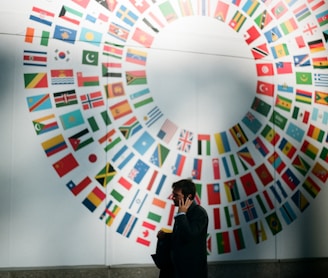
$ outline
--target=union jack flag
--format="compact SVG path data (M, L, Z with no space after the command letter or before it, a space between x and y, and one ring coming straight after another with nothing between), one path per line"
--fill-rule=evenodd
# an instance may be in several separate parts
M184 129L180 131L180 133L177 145L177 149L181 151L186 152L186 153L190 151L193 138L193 133Z

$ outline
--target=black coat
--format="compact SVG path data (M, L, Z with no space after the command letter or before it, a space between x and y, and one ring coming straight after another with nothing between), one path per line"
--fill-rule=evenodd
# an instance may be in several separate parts
M207 239L208 217L206 210L202 207L193 202L184 216L184 214L176 216L174 224L171 242L171 257L175 275L176 278L207 278Z

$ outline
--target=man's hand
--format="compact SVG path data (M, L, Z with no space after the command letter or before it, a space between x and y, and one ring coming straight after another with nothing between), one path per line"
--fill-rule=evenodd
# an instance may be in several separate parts
M191 205L193 201L188 198L190 197L187 197L186 200L182 199L179 200L179 204L178 213L182 212L186 213L188 210L188 209Z

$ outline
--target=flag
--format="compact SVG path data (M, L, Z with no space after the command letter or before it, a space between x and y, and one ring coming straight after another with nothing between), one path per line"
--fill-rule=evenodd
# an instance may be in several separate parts
M211 154L210 139L210 135L208 134L198 134L198 155L202 155L203 151L203 145L205 145L206 153L206 155L210 155Z
M269 104L257 97L255 97L251 106L252 109L257 112L266 117L268 114L271 108L271 105Z
M160 10L163 15L169 24L170 23L172 22L178 18L176 12L175 13L174 9L169 1L165 1L165 2L159 5Z
M62 107L71 105L78 104L77 96L75 90L67 90L69 91L58 92L53 94L56 107Z
M246 19L247 19L245 15L238 11L236 11L233 17L229 23L229 26L234 30L237 32L239 32L243 25L246 21Z
M328 170L318 162L316 162L312 169L312 174L316 176L319 179L325 184L328 178Z
M193 139L193 133L184 129L182 129L179 134L179 136L177 144L177 149L181 151L186 152L186 153L190 151Z
M128 238L129 238L138 220L138 218L127 212L126 212L117 229L116 232Z
M37 95L29 97L27 97L27 104L30 112L40 111L42 110L51 109L52 107L52 106L49 94L44 94L40 95Z
M242 184L244 189L247 196L251 195L257 192L257 187L255 182L251 173L249 173L242 175L240 178Z
M219 204L221 203L220 190L220 185L217 183L213 183L211 184L207 184L207 191L208 201L208 205L212 205Z
M58 16L58 17L71 23L77 25L79 25L82 18L83 17L83 13L79 11L65 5L63 5Z
M265 217L265 218L270 229L273 235L275 235L281 231L282 231L282 226L280 221L276 212L274 212L269 215Z
M74 156L70 153L65 156L57 161L52 165L55 170L59 176L60 177L62 177L70 172L79 166L79 165Z
M122 76L122 64L120 63L108 62L100 64L102 65L102 76L105 77L121 78Z
M93 108L98 108L96 107L104 106L104 102L101 91L95 91L97 92L92 92L90 93L81 95L80 98L83 109L86 110Z
M256 17L254 21L258 27L262 30L263 29L272 21L272 16L267 12L269 11L265 9L265 10Z
M134 154L131 150L129 154L128 147L125 145L118 150L116 154L113 155L112 160L115 164L117 169L121 170L131 161L134 156Z
M132 27L136 22L138 20L138 16L126 7L127 6L121 5L119 9L117 10L116 15L119 19L128 25Z
M288 168L287 168L285 172L282 174L282 178L283 180L289 187L292 191L299 185L300 181L292 171Z
M276 63L277 74L288 74L293 73L292 64L291 62L276 62L275 65Z
M142 51L137 49L132 48L128 48L127 50L126 57L126 61L132 63L140 65L146 65L147 57L147 52Z
M137 42L147 48L151 47L152 43L153 43L154 37L138 27L135 30L135 31L132 36L132 40L136 41Z
M252 134L256 134L261 127L262 125L260 121L250 112L247 112L245 116L242 119L242 121L245 125L248 128L254 133Z
M146 0L137 1L133 0L130 0L130 2L141 14L145 12L149 7L149 5Z
M213 158L212 161L213 177L215 180L220 179L220 174L219 159L217 158Z
M274 84L269 83L267 82L257 80L257 86L256 93L271 97L273 97L274 91Z
M87 65L98 66L99 53L96 51L87 50L83 50L82 55L82 64Z
M107 184L114 178L117 172L116 171L112 165L113 164L107 163L106 164L97 174L96 173L95 179L99 184L105 188L106 188Z
M297 72L295 73L296 77L296 84L305 85L312 85L312 73L310 72Z
M54 19L55 15L55 14L49 11L33 6L31 14L29 18L29 19L37 22L48 26L52 26L52 20Z
M106 194L101 190L97 187L95 187L87 196L82 202L88 209L92 212L100 205L105 198L106 196Z
M310 124L310 125L307 132L307 136L308 136L319 142L322 142L325 134L325 131L320 129L320 128L317 127L312 124Z
M286 165L279 155L275 150L273 154L269 156L268 161L273 167L277 172L278 173L280 174L282 170L286 167Z
M284 4L282 0L280 1L276 4L275 4L271 10L272 13L276 18L277 19L281 18L288 10L288 6L287 8L285 4Z
M125 95L125 92L123 82L113 82L115 83L110 83L105 85L105 90L107 98L111 98L120 97Z
M122 59L123 51L124 46L119 44L112 43L107 41L104 42L103 51L103 55L111 57L118 59Z
M62 134L59 134L45 141L41 144L45 152L47 157L51 156L67 148L67 145Z
M190 1L191 0L178 0L178 3L181 13L182 16L189 16L193 15L192 5Z
M242 8L242 9L247 15L251 17L255 12L260 5L260 3L258 1L254 0L247 0L247 1Z
M290 33L294 31L298 28L298 26L295 20L293 19L295 18L291 18L281 23L280 26L284 34L284 35L288 35Z
M260 76L270 76L274 75L273 68L273 64L271 63L262 63L260 64L256 64L257 75Z
M107 204L105 209L102 214L101 213L100 220L106 219L105 220L105 222L107 226L111 226L113 223L115 219L119 213L121 209L118 205L114 204L112 200L109 200L108 204Z
M274 27L264 33L264 37L265 36L268 43L276 42L278 39L282 37L282 35L278 27Z
M216 143L219 154L225 153L226 152L230 152L231 149L230 148L229 141L227 135L227 134L224 130L224 132L214 134L214 138Z
M310 15L311 13L309 9L306 5L305 3L301 5L293 11L294 14L298 22L300 22Z
M143 89L134 93L130 94L130 98L133 102L133 104L135 108L139 108L143 106L153 102L153 97L151 96L149 88L144 88L146 89Z
M314 73L314 82L315 86L328 87L328 74L320 73ZM327 100L328 98L328 93L321 93L326 96ZM326 101L325 104L328 103L328 101ZM324 97L323 99L325 99Z
M26 28L25 36L25 40L23 40L27 43L33 43L35 40L35 38L40 39L40 40L39 44L42 46L48 46L50 34L50 32L42 30L40 35L37 35L35 31L36 31L35 28L29 27ZM38 32L40 32L39 30Z
M54 114L50 114L37 119L36 119L32 121L34 128L37 134L38 135L54 130L58 128L58 124L56 120L56 118Z
M327 125L328 123L328 112L320 109L320 111L317 107L313 108L311 120L314 121L319 121L325 125Z
M280 135L272 128L267 124L262 131L261 134L266 140L274 146L275 146L278 141L279 141L280 137Z
M273 181L273 177L268 169L265 164L266 163L262 163L261 165L256 168L255 167L255 171L260 180L261 180L262 184L262 185L266 186L267 185Z
M295 139L296 141L301 142L304 136L305 132L303 129L291 122L289 122L289 124L287 128L286 134Z
M277 180L275 185L270 186L271 191L276 199L279 203L279 205L282 201L282 200L287 198L288 196L280 181L281 180Z
M84 178L78 183L77 184L72 181L72 180L67 183L66 185L68 189L72 192L74 196L76 196L86 188L92 183L92 181L88 176Z
M313 160L314 160L317 155L319 151L319 149L317 147L306 140L305 139L302 145L300 150L306 155Z
M58 70L50 70L51 78L51 84L54 85L69 85L74 84L74 77L73 70L71 69L62 69Z
M38 73L24 73L24 80L25 88L27 89L42 88L46 88L48 87L48 83L47 74L48 73L42 72Z
M320 26L324 26L324 25L328 24L328 10L326 10L317 14L316 15L317 20Z
M64 129L65 130L78 126L84 123L84 120L81 112L78 108L78 110L74 110L61 115L60 116L60 120Z
M88 28L82 27L81 31L80 32L80 41L82 42L86 42L96 46L100 46L100 45L102 41L102 33Z
M294 90L293 87L288 85L289 84L284 83L282 84L278 84L277 88L279 92L280 91L286 93L293 93Z
M318 39L313 41L308 42L308 46L310 50L311 53L314 53L326 50L326 48L325 47L322 39Z
M323 161L328 162L328 149L325 147L323 147L320 154L320 157Z
M265 229L263 224L261 220L254 222L249 225L254 241L257 244L263 241L267 240L267 237Z
M145 17L142 19L143 21L153 32L158 33L160 28L164 28L164 25L160 20L154 13L150 12L148 13L148 17Z
M232 227L233 224L237 226L240 225L240 221L238 213L237 205L235 204L230 205L232 206L225 206L224 209L225 216L227 224L228 227ZM234 223L231 222L234 221Z
M172 173L178 176L181 176L186 159L186 156L179 154L178 154L176 158L176 160L174 166L172 168Z
M148 149L152 146L155 141L155 139L146 131L143 132L143 133L133 145L133 147L139 154L144 155Z
M110 110L112 114L114 119L116 120L129 114L132 113L132 109L131 109L130 105L127 100L123 100L109 107L109 111Z
M253 220L258 218L258 217L255 206L253 200L251 198L244 201L240 202L241 208L246 221L247 222L249 222Z
M296 152L296 150L297 150L295 146L284 138L283 137L279 145L279 148L282 152L284 154L289 158L292 158Z
M239 147L244 144L248 141L248 139L246 135L242 129L240 125L241 124L237 124L230 128L229 130L236 143Z
M264 44L261 44L252 48L251 51L254 58L256 60L264 58L269 55L269 53L268 48L266 43L262 43Z
M290 55L289 54L289 51L287 45L288 44L283 43L281 44L279 44L272 47L271 48L272 55L273 55L275 59L280 58L286 56Z
M151 242L150 237L149 239L150 233L150 231L155 231L156 227L157 226L146 221L143 221L142 224L142 234L137 237L136 242L146 246L150 246Z
M79 150L84 147L88 145L94 141L92 137L88 137L90 136L89 131L87 128L85 128L73 135L68 138L69 141L72 146L73 150L75 151Z
M292 100L291 100L288 98L284 97L280 95L277 95L276 97L275 106L285 111L290 112L292 104Z
M214 18L215 18L221 21L225 22L227 18L227 16L229 9L229 4L224 3L224 2L219 0L217 3L216 8L214 14Z
M249 169L248 168L244 163L245 161L248 165L253 166L255 165L255 162L248 148L246 147L245 147L241 149L237 152L238 158L239 156L240 161L244 167L245 170Z
M216 230L221 228L220 210L220 207L214 207L213 209L213 213L214 229Z
M147 192L141 192L140 189L137 189L137 190L131 201L129 206L129 210L131 210L135 211L136 214L139 214L148 197L149 196Z
M318 57L316 58L312 58L313 68L316 69L327 69L328 67L328 57Z
M178 128L177 125L168 119L166 119L160 129L157 135L158 138L162 140L166 143L169 144L172 138L176 132Z
M315 103L324 105L328 105L328 93L321 91L317 91L316 89L315 94ZM323 122L326 122L326 115L324 112L324 117Z
M296 155L292 163L292 164L296 170L304 176L306 175L310 168L310 164L307 163L305 159L303 159L300 155Z
M309 54L303 54L301 55L294 55L293 58L295 67L296 66L302 67L306 66L310 66L311 65L310 58Z
M258 137L257 137L253 140L253 144L254 144L256 149L261 153L264 158L269 152L268 148L266 147L262 140Z
M228 231L224 231L224 232L217 233L216 236L218 252L220 254L230 253L231 251L230 242L229 233Z
M301 212L305 212L304 211L310 204L306 197L304 195L300 190L297 190L291 197L294 203Z
M224 187L226 194L228 202L233 202L241 199L240 198L238 187L236 180L232 179L234 180L226 181L224 183Z
M126 42L128 38L130 31L130 30L120 25L113 22L111 22L109 26L108 33L108 34L117 39L123 42Z
M146 163L139 159L138 160L135 164L133 168L128 175L129 178L134 181L138 184L141 182L147 172L149 168L149 167Z
M163 114L159 107L157 105L150 110L144 118L146 126L149 127L151 126L163 116Z
M56 25L54 30L53 37L55 39L56 39L72 44L74 44L76 39L77 31L73 29L68 28L64 26Z
M304 48L306 45L304 39L302 35L298 36L295 36L295 41L298 48Z
M279 209L281 214L285 221L288 225L292 223L297 217L297 216L291 206L287 200Z
M99 84L99 77L97 75L93 76L83 76L83 73L81 72L77 72L77 82L79 87L96 86L100 85Z
M87 8L88 4L89 4L90 0L73 0L71 1L79 5L84 8Z
M146 70L134 70L132 71L126 71L126 79L127 85L140 85L147 84Z
M133 117L124 123L119 127L119 129L124 137L124 138L128 139L135 135L136 133L142 129L142 127L140 123L134 115Z
M99 24L97 25L102 26L108 22L109 18L106 14L102 13L103 12L92 11L91 14L87 14L85 18L88 21L94 24Z
M303 187L308 193L312 198L314 198L318 195L321 190L321 189L315 182L311 177L307 177L305 181L303 183Z
M284 130L285 127L287 123L287 118L283 116L283 115L278 112L274 110L270 118L270 123L271 121L274 125L278 127L282 130Z
M170 150L164 146L160 144L157 144L151 157L150 160L151 163L158 167L162 167L168 155Z
M34 51L24 50L23 59L23 65L26 66L37 66L46 67L47 65L47 52L41 51Z
M202 159L194 158L193 168L191 174L192 178L195 179L199 180L201 179L202 169L202 161L203 163Z
M307 104L311 104L312 102L312 92L307 91L299 89L296 89L296 92L295 99L298 103L299 102Z

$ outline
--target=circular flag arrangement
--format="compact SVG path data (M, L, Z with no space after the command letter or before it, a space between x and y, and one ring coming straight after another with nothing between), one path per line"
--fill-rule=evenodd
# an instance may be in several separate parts
M111 229L136 244L150 247L156 240L156 233L161 227L172 228L175 209L170 198L172 182L182 178L192 177L197 187L196 201L206 208L210 219L208 241L209 258L214 258L221 254L235 252L266 240L297 220L321 191L327 181L328 65L327 51L328 31L328 11L325 1L268 0L204 1L183 0L167 1L133 0L127 1L69 0L60 3L36 1L31 10L25 36L23 59L23 73L27 107L38 139L52 168L58 175L58 179L79 202Z

